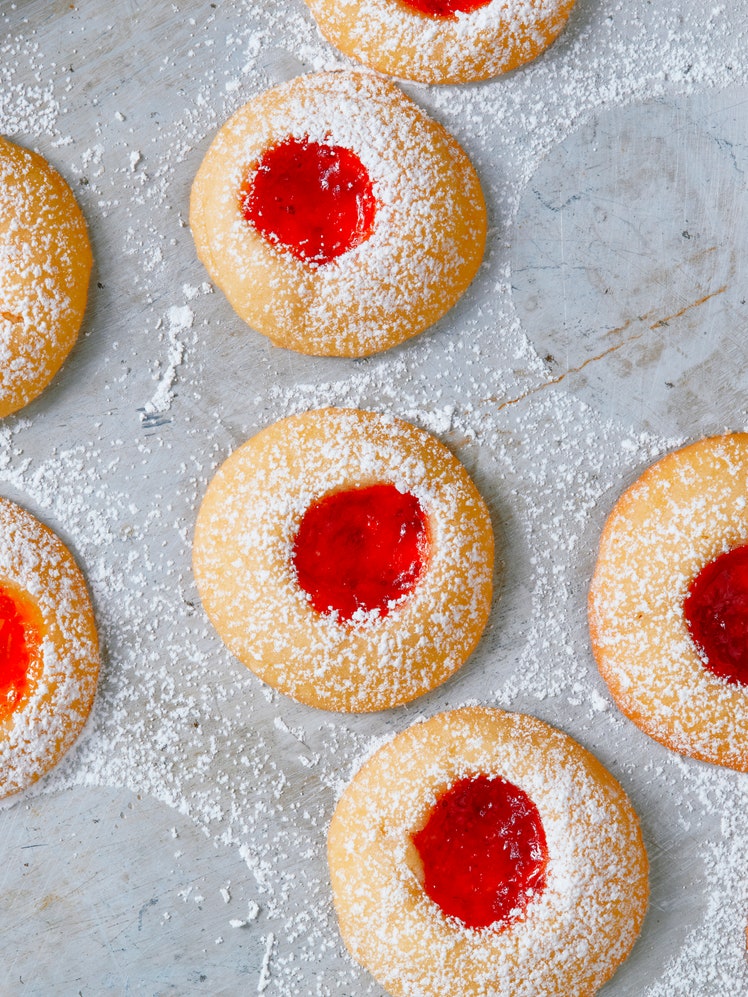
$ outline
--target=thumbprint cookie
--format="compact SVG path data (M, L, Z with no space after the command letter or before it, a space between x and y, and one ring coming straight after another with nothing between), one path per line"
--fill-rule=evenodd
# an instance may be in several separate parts
M489 513L468 473L447 448L429 434L405 422L361 410L328 408L290 417L268 427L235 451L220 468L208 488L197 517L193 559L197 587L207 614L230 651L269 685L304 703L329 710L364 712L402 705L442 683L464 663L482 635L491 603L494 543Z
M669 454L650 467L618 500L604 528L589 596L589 618L592 646L599 669L620 709L647 734L678 753L748 772L748 434L738 433L705 439Z
M0 799L23 790L47 773L73 744L83 728L92 707L99 670L99 657L97 632L86 584L70 552L56 535L24 509L0 497Z
M85 310L92 259L85 222L71 190L62 178L41 156L20 147L0 136L0 417L13 413L38 396L52 380L76 342Z
M329 827L328 856L333 897L342 936L349 953L395 997L591 997L612 975L629 953L640 931L648 900L648 863L637 818L621 786L595 758L571 738L532 717L481 707L464 707L415 724L381 747L361 768L341 796Z
M276 344L305 354L360 357L393 347L433 324L456 303L475 275L483 255L486 232L485 206L478 176L458 143L390 82L367 73L338 71L302 76L269 91L242 107L219 131L200 166L191 191L190 220L198 256L240 317Z
M430 83L463 83L491 78L514 69L534 59L554 41L563 29L574 5L574 0L305 0L325 38L347 55L377 70L400 78Z

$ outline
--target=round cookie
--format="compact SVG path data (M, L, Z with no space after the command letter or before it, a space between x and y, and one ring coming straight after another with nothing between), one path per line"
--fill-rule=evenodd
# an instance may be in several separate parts
M97 632L86 584L71 555L59 538L24 509L5 499L0 499L0 799L25 789L50 770L77 739L91 711L100 667Z
M191 191L190 220L198 256L241 318L276 344L305 354L360 357L393 347L433 324L456 303L475 275L483 255L486 233L485 205L477 175L459 144L391 83L368 73L337 71L300 77L268 91L241 108L219 131L200 166ZM332 233L343 227L352 229L347 239L335 246Z
M429 83L462 83L490 78L514 69L534 59L552 43L563 29L576 0L415 0L306 0L323 35L344 53L379 71L401 78Z
M492 601L493 535L488 511L465 469L446 447L429 434L405 422L361 410L328 408L290 417L268 427L232 453L210 483L197 518L193 554L195 578L205 610L228 649L267 683L303 703L331 710L363 712L382 709L408 702L445 681L465 661L481 637ZM365 522L351 526L346 517L354 510L331 508L333 539L345 555L352 550L361 570L393 544L385 538L375 558L371 546L357 550L358 532L367 540L378 528L378 490L384 491L386 509L397 496L415 504L417 521L404 524L414 543L407 585L379 602L359 593L360 605L349 610L301 586L307 568L300 560L305 549L298 539L310 524L313 512L342 497L356 504L374 495L374 508L365 508ZM342 559L318 537L313 550L343 575Z
M618 500L604 527L589 596L589 621L592 645L598 667L620 709L647 734L676 752L748 772L748 683L728 680L710 670L704 651L692 637L684 608L691 590L703 570L728 551L735 551L748 543L748 433L707 438L667 455L648 469Z
M648 896L648 864L636 815L619 784L592 755L569 737L534 718L490 708L465 707L413 725L377 751L356 774L339 801L328 832L328 856L334 902L343 939L353 958L370 972L393 997L590 997L613 974L635 943L644 917ZM470 927L459 917L447 914L427 892L430 860L420 841L452 789L487 779L512 786L516 796L527 797L542 823L543 841L532 849L544 862L542 881L524 898L524 908L481 928ZM460 835L454 835L449 848L456 883L467 875L481 892L489 863L461 863ZM462 804L457 817L466 836L493 818L487 808L469 811ZM515 813L504 815L512 860L521 849L521 839L514 834Z
M76 341L85 311L92 258L84 219L69 187L56 171L40 156L16 145L0 136L0 418L16 411L38 396L54 377Z

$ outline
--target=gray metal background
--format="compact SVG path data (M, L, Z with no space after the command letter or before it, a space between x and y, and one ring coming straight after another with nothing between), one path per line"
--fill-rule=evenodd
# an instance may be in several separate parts
M463 300L436 327L395 351L364 361L306 358L275 349L237 320L196 260L186 220L190 182L215 129L233 109L267 86L302 70L345 64L320 38L301 0L226 0L187 2L0 0L0 131L46 155L72 183L89 223L97 264L82 338L54 385L30 408L0 424L0 493L25 504L66 539L88 575L106 656L96 709L80 745L44 784L0 812L0 991L4 994L158 994L381 995L381 990L344 957L331 911L324 855L326 826L338 791L372 741L444 708L475 700L534 713L575 735L621 779L641 817L652 866L652 903L640 943L604 993L609 997L742 997L746 992L746 778L669 754L619 716L594 668L585 629L585 596L599 530L616 496L650 461L676 443L726 428L745 428L747 84L746 3L735 0L712 6L699 0L579 0L566 32L543 58L504 79L469 87L404 87L459 138L476 165L487 195L491 228L486 264ZM374 716L318 714L271 693L225 653L200 609L190 572L191 532L197 506L215 465L253 432L288 413L331 402L391 411L437 433L469 467L492 510L502 555L492 620L478 652L449 684L409 707Z

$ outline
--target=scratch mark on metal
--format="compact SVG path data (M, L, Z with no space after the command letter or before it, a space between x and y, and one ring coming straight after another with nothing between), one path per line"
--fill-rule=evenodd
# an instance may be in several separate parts
M711 293L686 306L677 312L659 320L649 327L653 330L669 325L669 322L680 317L687 312L694 308L701 306L709 300L723 293L727 290L727 284L723 286Z
M642 337L643 333L639 333L622 342L614 345L601 353L588 358L581 364L575 367L567 369L556 377L542 383L511 399L507 400L500 405L497 411L501 411L524 400L540 391L558 384L571 374L580 372L590 364L601 360Z
M142 905L139 911L138 918L138 932L142 931L143 927L143 919L145 911L149 908L157 904L159 899L155 898L151 898L149 901Z
M501 411L506 408L519 403L540 391L558 384L570 375L581 372L588 366L601 360L636 341L642 338L646 330L629 337L621 342L612 345L600 353L589 357L580 364L566 370L557 376L529 389L521 394L500 404L497 411ZM727 291L727 284L714 291L685 306L677 312L657 320L648 327L650 331L668 326L671 321L681 317L689 311L704 304L711 299ZM627 329L633 320L631 320L623 325L606 333L606 338L612 334L620 333ZM639 317L638 321L644 321L651 313Z
M41 912L61 902L61 897L54 893L50 893L39 902L38 909Z

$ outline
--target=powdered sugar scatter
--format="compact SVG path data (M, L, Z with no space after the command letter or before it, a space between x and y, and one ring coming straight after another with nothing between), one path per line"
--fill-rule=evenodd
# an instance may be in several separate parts
M180 336L192 328L194 321L194 313L188 305L170 307L167 313L167 325L166 334L168 350L165 368L159 375L159 383L154 395L144 406L141 415L143 421L155 415L168 411L173 398L172 388L176 379L178 369L184 361L185 345Z
M37 944L41 896L26 885L24 862L46 863L41 883L49 900L52 877L79 868L74 894L83 905L96 889L85 871L99 853L107 793L159 800L167 816L128 816L144 821L138 840L156 846L155 826L164 827L169 857L142 903L155 899L151 949L141 931L126 951L129 971L151 989L253 991L286 997L382 997L382 991L343 953L330 905L324 841L336 794L371 747L420 716L473 701L533 713L576 737L619 778L640 815L651 862L652 905L639 946L604 991L607 997L742 997L748 990L745 950L748 785L741 775L680 758L641 735L613 706L589 651L584 605L600 529L617 496L653 459L689 438L748 424L748 414L731 400L744 365L705 364L697 382L684 377L706 335L732 350L746 321L740 296L715 295L701 311L674 293L667 326L644 329L645 353L633 367L662 408L679 412L678 430L652 426L646 405L631 412L608 404L614 360L626 363L626 351L588 350L582 365L540 348L530 309L517 314L511 248L536 192L532 179L547 154L562 149L555 232L534 231L541 294L563 315L578 292L577 273L541 265L548 239L569 240L564 198L599 194L600 207L628 219L635 165L598 191L595 165L611 151L596 144L600 116L672 103L676 148L715 197L677 227L686 246L703 237L702 259L720 259L729 284L745 285L744 263L724 235L744 215L740 195L748 138L739 109L748 97L747 12L737 0L717 7L694 0L578 0L564 33L543 56L517 73L474 87L407 85L408 94L457 137L477 169L488 201L490 230L486 259L467 295L438 325L399 349L364 361L307 358L275 349L239 321L221 294L211 294L187 226L189 184L218 126L246 100L291 74L353 65L322 40L305 5L258 0L170 5L27 2L0 5L0 132L47 156L73 188L91 232L96 267L81 337L58 377L38 400L0 425L0 493L23 504L59 533L74 552L90 584L106 658L94 712L79 747L29 799L0 814L5 839L54 847L28 849L7 873L6 945L18 954L0 984L12 993L19 976L47 994L64 979L70 992L127 987L126 971L110 959L123 881L105 878L96 914L104 928L94 939L86 920L67 919L64 950L54 950L54 981L46 987ZM465 464L492 512L502 562L488 632L471 659L445 686L405 708L373 716L333 716L304 708L268 690L224 650L199 606L189 560L196 510L217 465L252 434L285 415L327 405L359 406L398 416L435 433ZM638 263L635 280L670 291L670 259L658 243L648 257L624 240L615 252ZM721 158L700 167L678 124L688 114ZM169 933L187 906L200 925L191 949ZM180 903L175 886L181 862L200 902ZM705 417L689 420L694 394L712 398ZM158 941L169 937L179 955L165 967ZM585 160L573 141L583 128L589 139ZM602 271L597 286L601 299L615 286ZM167 829L179 825L179 860ZM660 200L654 195L646 211L656 220ZM73 885L61 883L57 896L73 896ZM689 258L677 275L688 286ZM619 141L630 140L630 113ZM591 326L601 313L590 298ZM230 878L230 905L220 894ZM45 918L61 908L52 897Z

